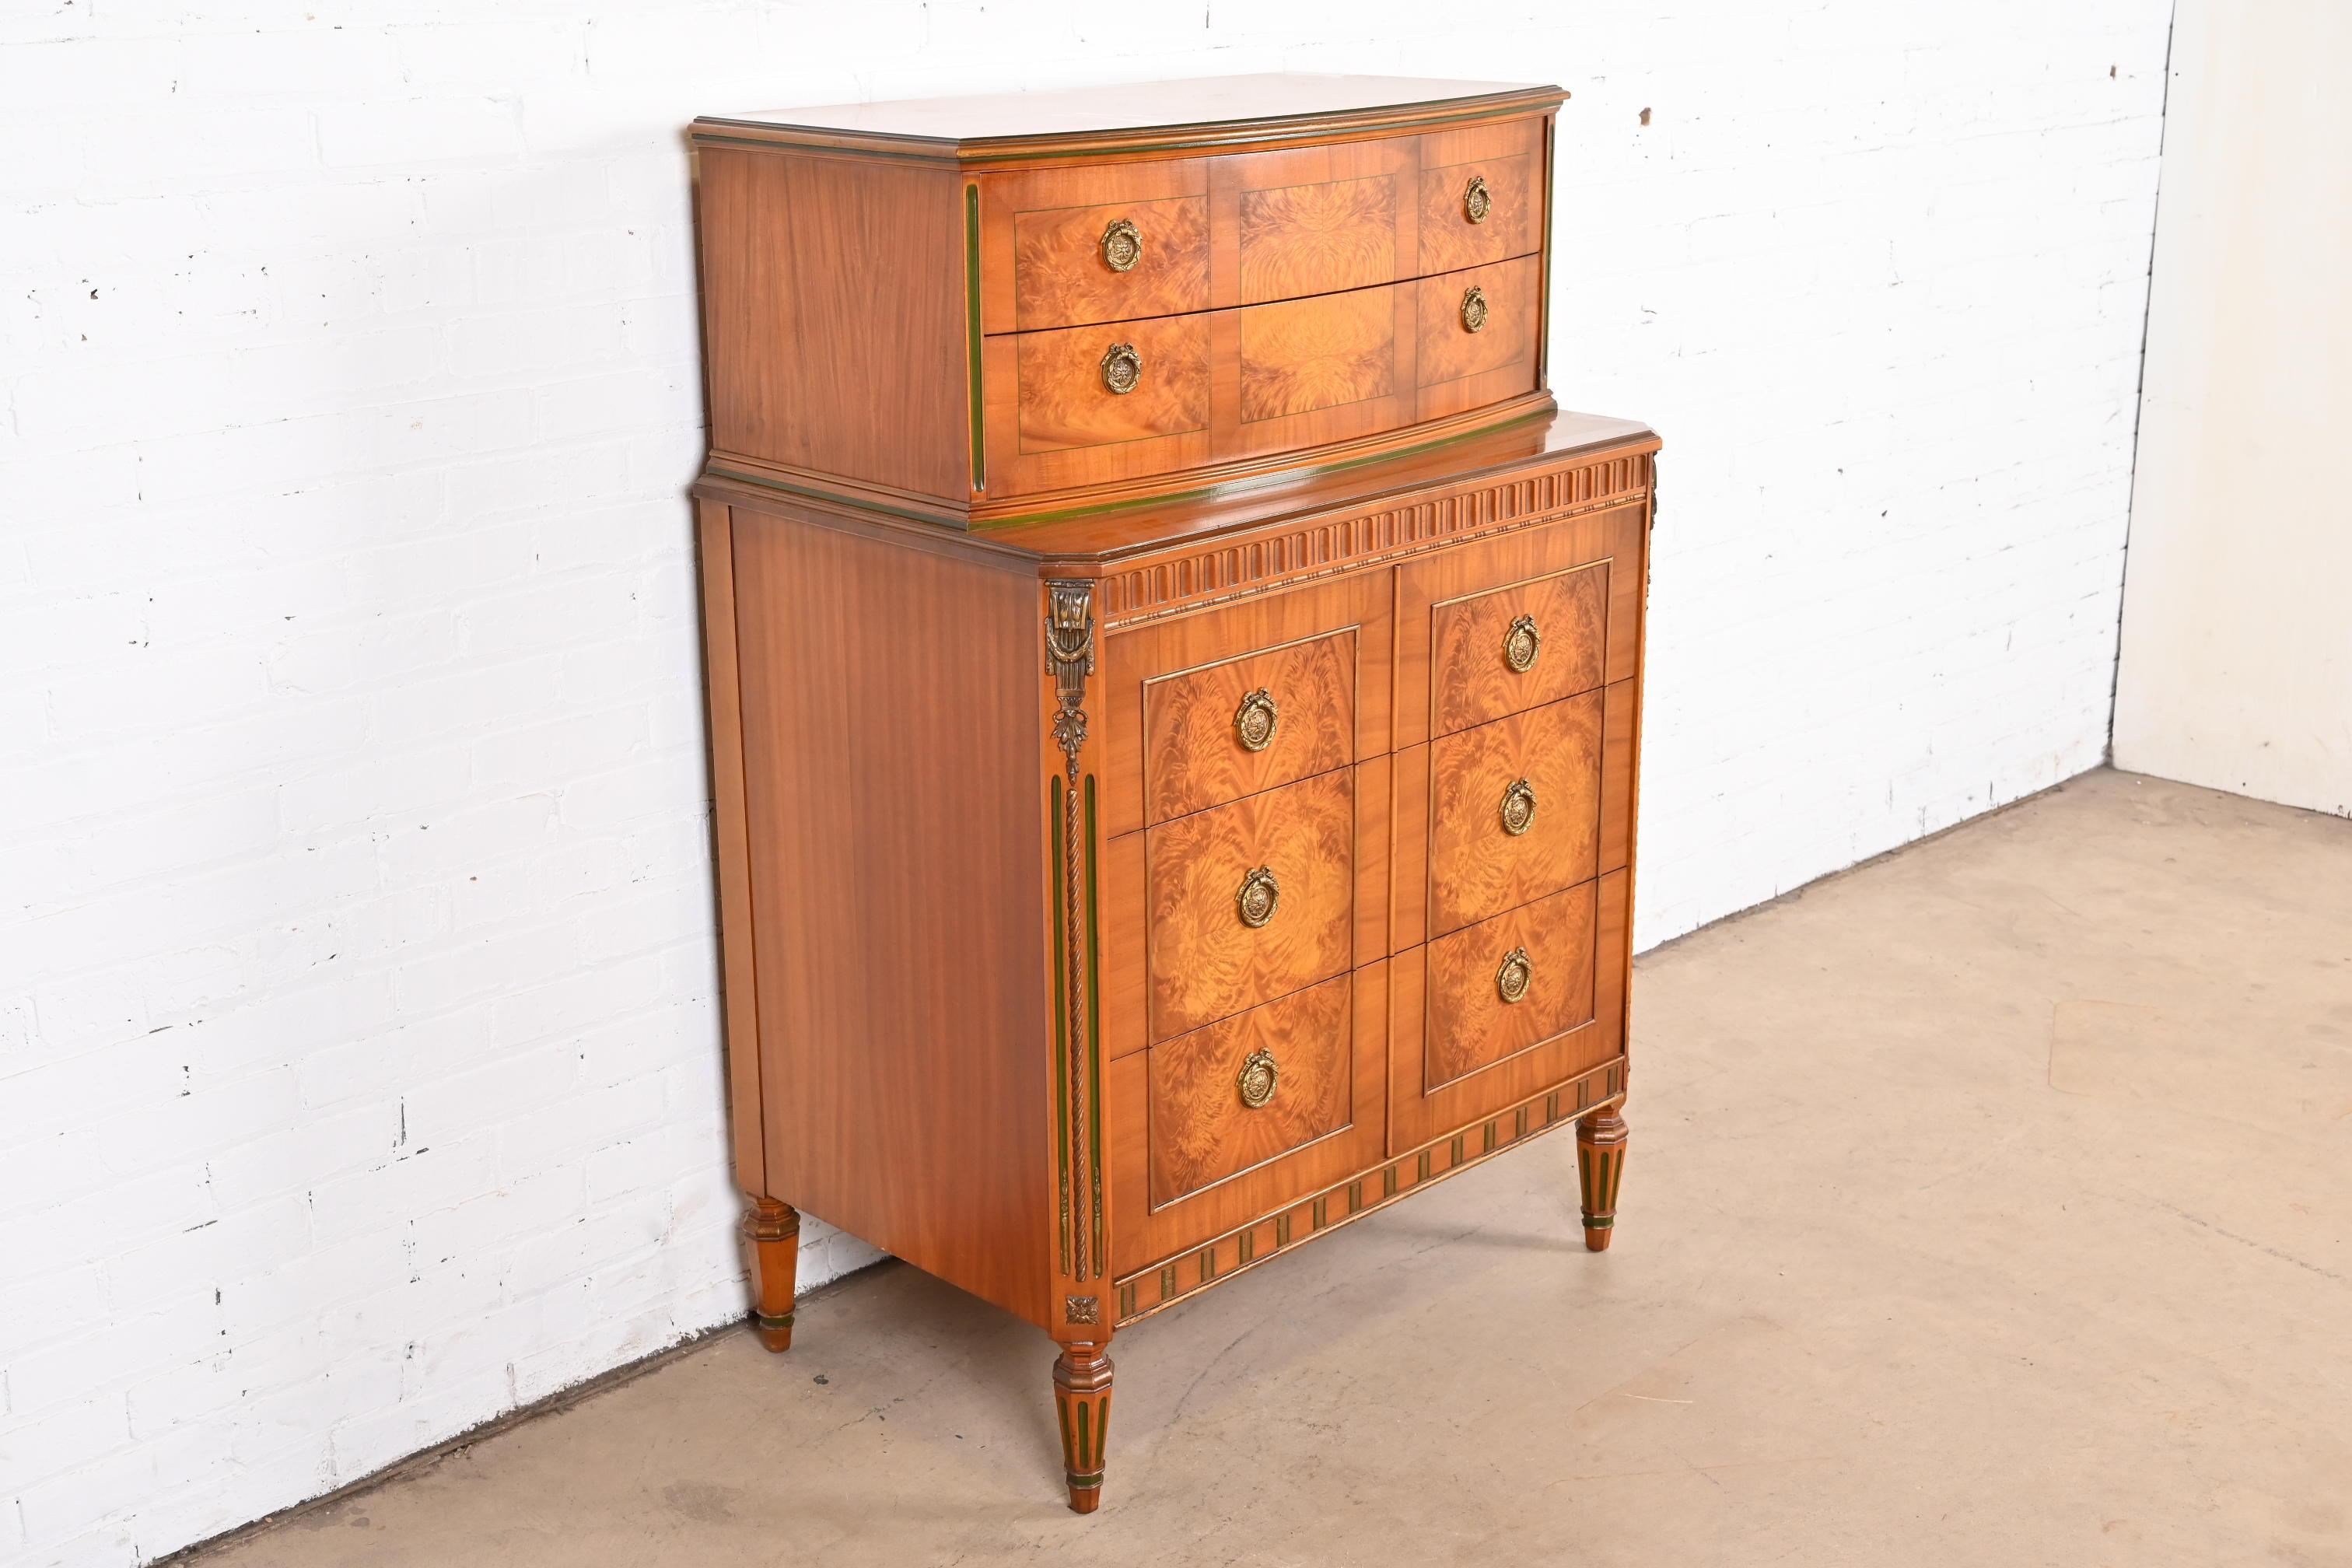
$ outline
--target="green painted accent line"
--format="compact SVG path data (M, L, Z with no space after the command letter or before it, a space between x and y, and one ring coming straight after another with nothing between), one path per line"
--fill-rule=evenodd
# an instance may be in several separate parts
M1213 1246L1202 1249L1198 1256L1199 1282L1204 1284L1214 1279L1216 1272L1215 1249Z
M1580 1112L1588 1107L1591 1084L1589 1078L1578 1079L1577 1087L1577 1109Z
M1160 1276L1163 1300L1176 1295L1179 1291L1180 1288L1175 1266L1171 1264L1163 1268Z
M695 144L729 145L790 153L816 153L851 158L869 158L894 162L928 163L944 167L954 166L957 162L951 154L904 153L882 150L845 148L818 142L801 142L697 132L690 133L690 139Z
M1051 886L1055 890L1055 931L1053 946L1055 1133L1060 1200L1059 1258L1061 1273L1068 1275L1072 1268L1070 1220L1072 1194L1068 1091L1069 1045L1066 1007L1067 979L1065 956L1067 948L1066 901L1061 891L1065 885L1066 804L1062 780L1055 776L1049 784L1049 819L1051 826Z
M1454 1165L1462 1164L1465 1157L1465 1143L1464 1135L1456 1134L1450 1140L1451 1163Z
M1069 1489L1075 1490L1091 1490L1099 1489L1103 1483L1104 1472L1098 1470L1087 1475L1066 1472L1066 1484Z
M1558 1120L1560 1113L1560 1095L1557 1090L1547 1097L1546 1105L1546 1121L1548 1124Z
M1592 1229L1609 1229L1613 1227L1613 1215L1595 1217L1587 1217L1584 1222L1586 1228Z
M780 1315L755 1312L754 1316L760 1327L764 1330L774 1331L788 1329L793 1325L794 1314L789 1310Z
M1383 1196L1394 1196L1398 1190L1399 1171L1397 1166L1391 1165L1382 1171Z
M1277 1249L1288 1246L1291 1240L1292 1222L1291 1216L1287 1212L1276 1217L1276 1245Z
M1257 489L1288 485L1298 480L1412 456L1513 427L1519 424L1553 417L1552 411L1541 410L1501 422L1374 454L1309 466L1297 467L1188 490L1163 493L1041 512L1025 512L1014 517L975 521L971 531L986 532L995 529L1097 515L1137 508L1239 494Z
M1483 1129L1483 1152L1491 1152L1496 1148L1498 1143L1497 1123L1490 1121Z
M1523 1105L1517 1109L1515 1114L1515 1123L1514 1139L1524 1138L1528 1132L1528 1108Z
M896 507L863 498L851 498L834 491L795 485L772 478L712 466L705 470L710 475L785 493L821 500L965 531L961 523L933 513Z
M1076 1452L1078 1470L1090 1470L1094 1468L1094 1454L1089 1446L1089 1407L1092 1401L1081 1400L1076 1403Z
M1430 1151L1424 1150L1418 1155L1417 1173L1417 1182L1427 1182L1432 1176L1432 1158Z
M1316 1231L1323 1228L1328 1224L1328 1194L1315 1198L1311 1210L1312 1226Z
M1133 1315L1137 1309L1137 1286L1131 1281L1119 1287L1120 1314L1122 1318Z
M985 490L983 376L980 258L980 224L977 185L966 184L966 266L971 488L976 491Z
M1246 1264L1253 1259L1255 1253L1255 1231L1244 1231L1237 1239L1237 1259L1240 1264Z
M1347 1190L1348 1201L1348 1213L1352 1214L1360 1211L1363 1205L1363 1187L1361 1180L1350 1183Z
M1096 778L1090 773L1085 779L1085 866L1087 970L1087 1037L1089 1090L1089 1177L1097 1275L1107 1272L1109 1257L1102 1163L1102 1064L1100 1015L1099 919L1096 851L1097 814Z

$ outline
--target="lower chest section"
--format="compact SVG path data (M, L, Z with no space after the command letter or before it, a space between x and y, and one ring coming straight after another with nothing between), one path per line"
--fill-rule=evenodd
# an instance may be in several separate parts
M1596 1103L1622 1089L1645 510L1632 505L1520 529L1213 609L1108 630L1101 646L1099 970L1104 1144L1118 1317L1129 1318Z

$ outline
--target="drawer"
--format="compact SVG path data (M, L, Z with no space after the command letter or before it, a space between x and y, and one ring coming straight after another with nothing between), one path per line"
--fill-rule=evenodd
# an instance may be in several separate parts
M1430 279L1211 311L987 337L982 345L983 439L990 494L1020 495L1148 477L1218 462L1252 458L1370 437L1536 391L1538 271L1532 258Z
M1592 1020L1597 883L1588 882L1430 942L1427 952L1427 1017L1423 1085L1433 1090Z
M1145 820L1153 824L1346 765L1355 760L1357 636L1350 629L1148 679L1143 687Z
M1190 1031L1349 970L1353 949L1356 811L1354 772L1342 769L1163 823L1144 832L1146 952L1150 1038L1156 1041Z
M1024 331L1227 308L1361 289L1539 252L1542 230L1542 119L1535 118L1433 135L1382 137L1252 153L1033 171L988 171L975 176L983 332Z
M1390 1031L1388 966L1377 963L1111 1062L1108 1068L1105 1109L1115 1273L1166 1260L1375 1166L1383 1155ZM1241 1076L1252 1055L1263 1049L1275 1058L1274 1091L1265 1105L1252 1110L1241 1099ZM1186 1285L1192 1283L1198 1261L1185 1259Z
M1393 1154L1463 1129L1618 1057L1623 1049L1623 988L1629 948L1627 872L1620 869L1436 939L1391 959L1389 1142ZM1516 953L1526 953L1525 988L1513 1002L1504 970Z
M1519 120L1421 136L1417 139L1418 206L1416 274L1430 275L1536 253L1542 248L1546 177L1542 120Z
M1601 692L1596 690L1444 736L1428 747L1430 778L1429 931L1435 937L1587 880L1597 873L1602 792L1603 711Z
M1601 684L1605 669L1610 579L1609 565L1602 562L1439 604L1432 609L1431 733L1441 736L1591 689Z
M1148 1059L1151 1205L1157 1209L1339 1131L1352 1121L1352 980L1344 974L1150 1047Z

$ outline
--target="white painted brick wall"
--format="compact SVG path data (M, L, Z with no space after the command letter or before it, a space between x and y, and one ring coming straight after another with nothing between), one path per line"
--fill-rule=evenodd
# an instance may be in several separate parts
M745 1310L726 1164L688 482L701 444L682 124L698 110L1284 68L1558 79L1576 94L1561 119L1554 380L1566 405L1649 418L1669 437L1655 570L1640 936L1648 944L2095 764L2105 747L2169 0L1954 5L1690 0L1663 8L1531 0L1431 7L1406 0L656 5L652 0L22 0L0 20L0 1563L137 1563L342 1483L499 1413ZM871 1254L813 1224L801 1278L816 1284Z

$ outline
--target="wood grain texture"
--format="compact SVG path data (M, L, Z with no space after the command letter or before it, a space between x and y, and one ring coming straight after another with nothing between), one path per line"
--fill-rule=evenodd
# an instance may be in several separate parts
M1423 275L1530 255L1538 249L1543 235L1545 123L1532 116L1482 127L1426 134L1418 139L1419 249L1415 269ZM1464 198L1473 177L1483 178L1491 202L1484 221L1470 221Z
M1349 630L1150 679L1143 688L1146 821L1155 823L1342 766L1355 760L1357 635ZM1244 703L1262 691L1273 710L1272 731L1260 751L1245 746L1238 721Z
M1425 1088L1438 1088L1592 1020L1597 884L1589 882L1437 939L1427 944L1427 1018ZM1523 949L1531 962L1532 978L1519 1001L1506 1001L1497 984L1497 972L1507 955Z
M732 524L755 964L761 975L790 978L757 988L766 1191L1034 1321L1048 1323L1050 1101L1043 826L1037 792L1039 647L1034 576L793 515L735 510ZM877 637L873 616L885 605L924 636Z
M1123 202L1013 214L1013 281L1016 326L1024 331L1201 310L1209 304L1209 205L1204 195L1145 202ZM1107 227L1122 219L1134 225L1142 242L1139 258L1128 271L1114 270L1104 258L1101 241Z
M1238 362L1240 418L1248 424L1392 395L1397 386L1396 310L1391 290L1381 288L1253 307L1240 311Z
M1345 1128L1350 1121L1353 978L1342 975L1151 1047L1150 1053L1151 1193L1157 1208ZM1238 1085L1245 1065L1261 1051L1275 1064L1273 1098L1256 1108L1244 1102Z
M1602 787L1603 720L1601 694L1596 690L1445 736L1431 745L1430 933L1434 937L1586 880L1596 875ZM1506 795L1524 782L1536 803L1525 831L1514 836L1504 825L1502 806Z
M1412 286L1417 293L1418 383L1424 389L1479 376L1502 375L1514 391L1533 387L1540 280L1534 259L1524 258L1421 279ZM1475 331L1465 325L1463 309L1465 295L1475 287L1483 296L1487 309L1484 325Z
M790 1350L793 1329L800 1215L791 1205L769 1197L754 1198L746 1215L741 1230L752 1254L753 1325L764 1349L778 1354Z
M1209 423L1209 333L1207 318L1193 314L1025 334L1015 340L1019 445L1024 453L1145 440L1150 437L1206 430ZM1113 393L1102 369L1106 355L1119 343L1132 347L1140 356L1139 375L1131 392Z
M1597 879L1597 905L1590 961L1590 1020L1445 1082L1432 1079L1434 1066L1461 1059L1459 1046L1435 1046L1441 1014L1450 1018L1460 1015L1431 992L1435 980L1429 956L1434 945L1399 952L1390 963L1392 1035L1390 1051L1389 1149L1392 1154L1481 1121L1507 1106L1574 1078L1623 1053L1624 956L1631 943L1627 917L1627 875L1621 870ZM1465 989L1475 979L1493 996L1494 973L1507 943L1479 974L1465 952L1457 961ZM1477 937L1488 926L1472 926L1442 941L1458 942ZM1557 959L1537 976L1537 984L1561 978ZM1513 1010L1537 1007L1534 994ZM1582 888L1564 897L1584 897Z
M1165 679L1192 671L1233 695L1223 732L1213 730L1214 704L1204 707L1200 721L1204 735L1222 733L1229 746L1232 712L1244 695L1264 684L1279 699L1278 672L1287 658L1323 658L1307 646L1344 637L1352 664L1347 678L1353 722L1340 761L1359 761L1390 750L1393 584L1384 573L1359 573L1109 635L1103 651L1104 707L1097 725L1104 742L1104 812L1107 833L1124 835L1176 812L1176 800L1156 815L1146 807L1145 759L1156 721L1146 710ZM1314 763L1290 763L1299 731L1286 721L1262 760L1272 759L1254 786L1261 789L1324 769L1319 748ZM1211 804L1198 790L1187 785L1176 798ZM1213 775L1218 764L1195 759L1192 765ZM1259 657L1279 651L1274 665L1259 664Z
M763 1139L760 1122L761 1079L740 696L738 672L731 514L726 504L705 500L697 506L712 791L715 861L719 883L723 994L731 1143L737 1185L754 1198L767 1195Z
M1349 969L1354 910L1355 791L1352 770L1322 775L1162 824L1146 831L1149 987L1152 1038L1166 1039ZM1280 890L1275 912L1267 923L1254 929L1242 921L1236 898L1246 877L1262 867L1272 870Z
M1240 297L1247 302L1275 300L1387 283L1400 277L1398 249L1399 210L1407 200L1402 172L1349 179L1333 179L1240 192L1237 242Z
M1358 970L1349 978L1347 1125L1167 1203L1155 1202L1150 1173L1153 1114L1148 1054L1129 1056L1112 1064L1107 1109L1114 1211L1114 1273L1123 1273L1154 1260L1167 1258L1378 1163L1382 1152L1390 1034L1387 965L1379 963Z
M698 151L697 208L711 440L715 448L967 504L970 491L966 310L961 184L951 173L751 149L707 146Z

